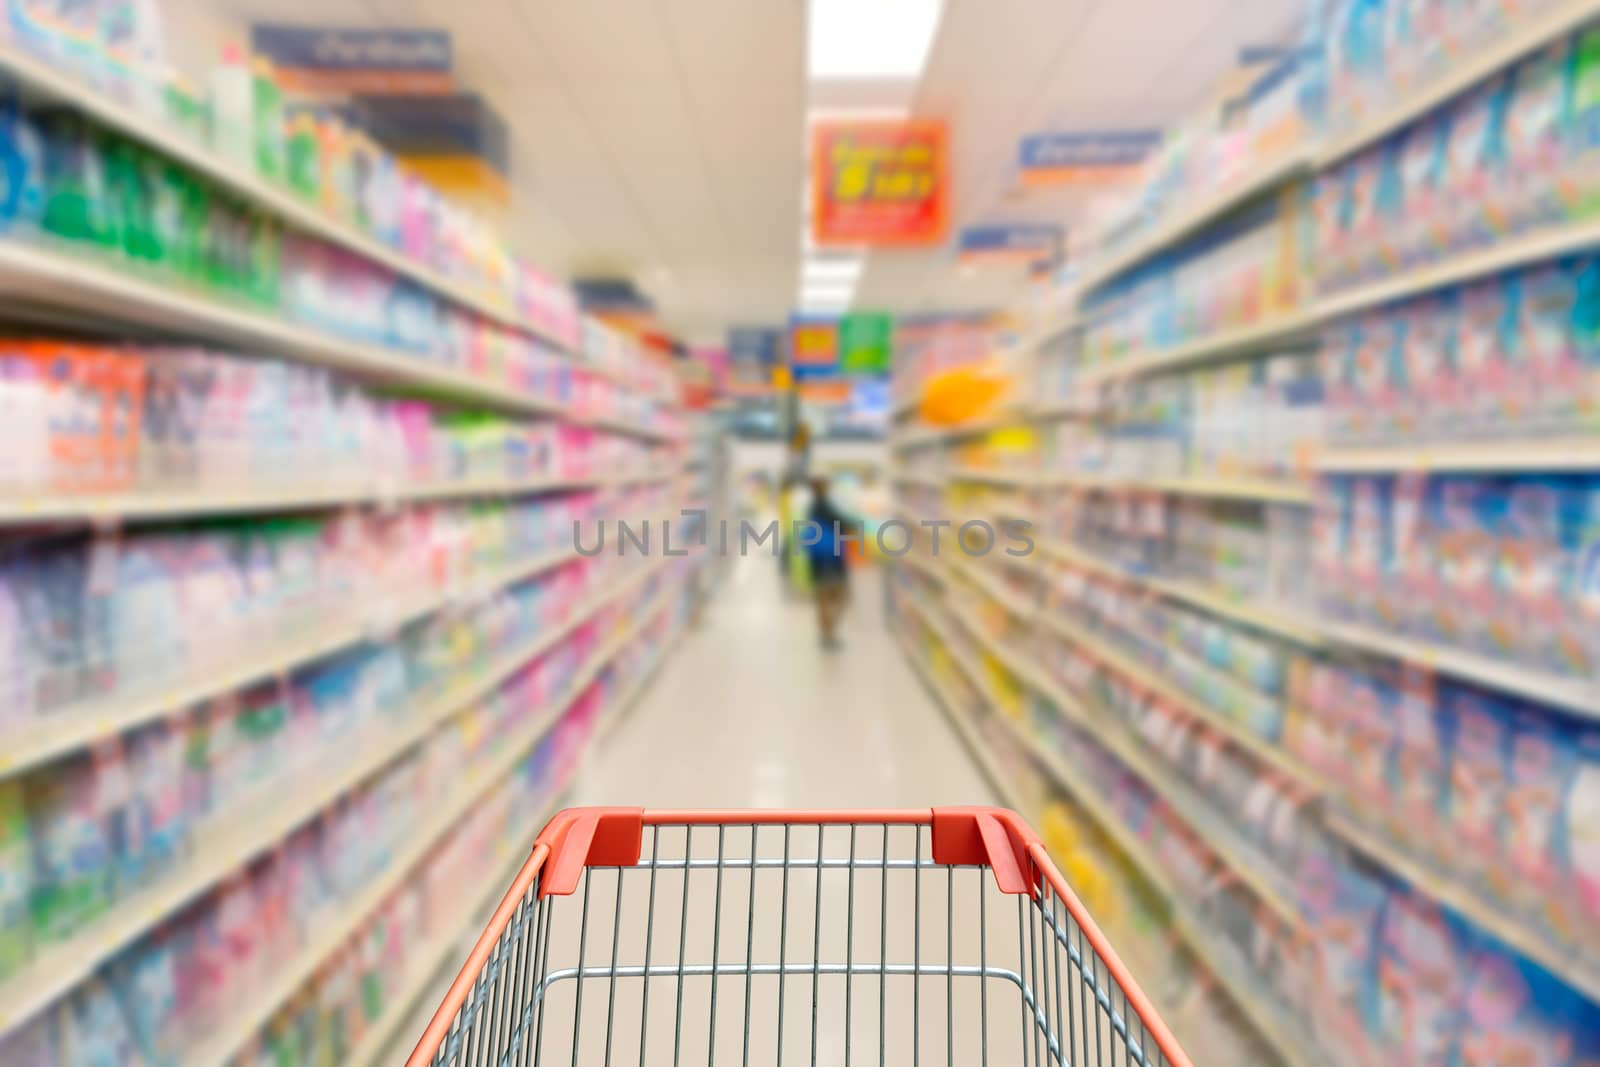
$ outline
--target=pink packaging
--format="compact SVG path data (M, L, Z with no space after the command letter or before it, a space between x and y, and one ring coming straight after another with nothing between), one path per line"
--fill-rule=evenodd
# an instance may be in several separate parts
M1562 891L1556 899L1562 928L1577 939L1581 949L1591 953L1600 951L1600 731L1590 731L1581 735L1575 747L1577 767L1564 799L1557 849Z
M1443 800L1448 783L1448 736L1438 706L1435 681L1427 671L1408 669L1401 674L1401 698L1395 721L1396 734L1391 770L1394 777L1390 790L1393 802L1387 810L1390 834L1421 855L1438 856L1447 852L1439 832L1443 810Z
M1449 829L1459 847L1453 867L1485 881L1489 866L1503 861L1502 822L1509 771L1507 762L1511 708L1490 694L1473 689L1457 686L1446 700L1453 733L1448 795Z

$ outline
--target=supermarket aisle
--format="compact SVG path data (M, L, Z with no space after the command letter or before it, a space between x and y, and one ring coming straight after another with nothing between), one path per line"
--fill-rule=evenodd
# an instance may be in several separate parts
M882 573L872 569L855 575L844 650L827 654L818 645L812 604L785 596L771 559L763 556L738 560L704 622L673 655L654 686L598 753L575 794L574 803L690 807L880 807L991 803L994 796L950 726L906 662L883 619Z

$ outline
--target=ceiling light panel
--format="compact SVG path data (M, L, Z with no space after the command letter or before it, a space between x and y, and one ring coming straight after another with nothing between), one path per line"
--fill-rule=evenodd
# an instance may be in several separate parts
M916 79L921 75L944 9L942 0L811 0L809 7L808 47L808 75L814 81L841 79Z

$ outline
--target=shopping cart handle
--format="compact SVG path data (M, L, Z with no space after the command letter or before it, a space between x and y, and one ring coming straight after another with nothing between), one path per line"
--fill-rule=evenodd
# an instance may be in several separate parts
M1021 816L1007 809L995 807L937 807L932 809L932 858L935 863L946 865L982 865L992 868L1000 892L1016 895L1035 893L1039 887L1039 873L1029 854L1030 847L1040 843L1038 836Z
M637 865L641 856L644 809L640 807L587 807L565 809L552 818L536 839L535 849L542 844L548 847L548 858L540 880L539 895L541 899L549 895L568 896L576 890L583 872L587 866L606 866L629 867Z
M754 811L647 811L638 807L569 808L555 815L540 834L534 847L546 846L548 856L540 876L539 897L572 895L586 866L632 867L640 861L644 825L671 824L691 825L789 823L849 824L918 823L931 826L931 857L936 864L955 866L986 866L992 869L999 889L1008 895L1033 894L1039 890L1041 875L1030 851L1041 846L1039 837L1021 816L1007 809L992 807L941 807L903 811L764 812Z

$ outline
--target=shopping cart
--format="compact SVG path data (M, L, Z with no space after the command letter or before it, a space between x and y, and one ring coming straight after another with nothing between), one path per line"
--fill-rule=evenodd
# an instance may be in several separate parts
M408 1061L408 1067L528 1064L851 1064L1061 1064L1073 1067L1192 1067L1024 821L1003 808L955 808L859 812L653 811L605 808L567 810L549 822Z

